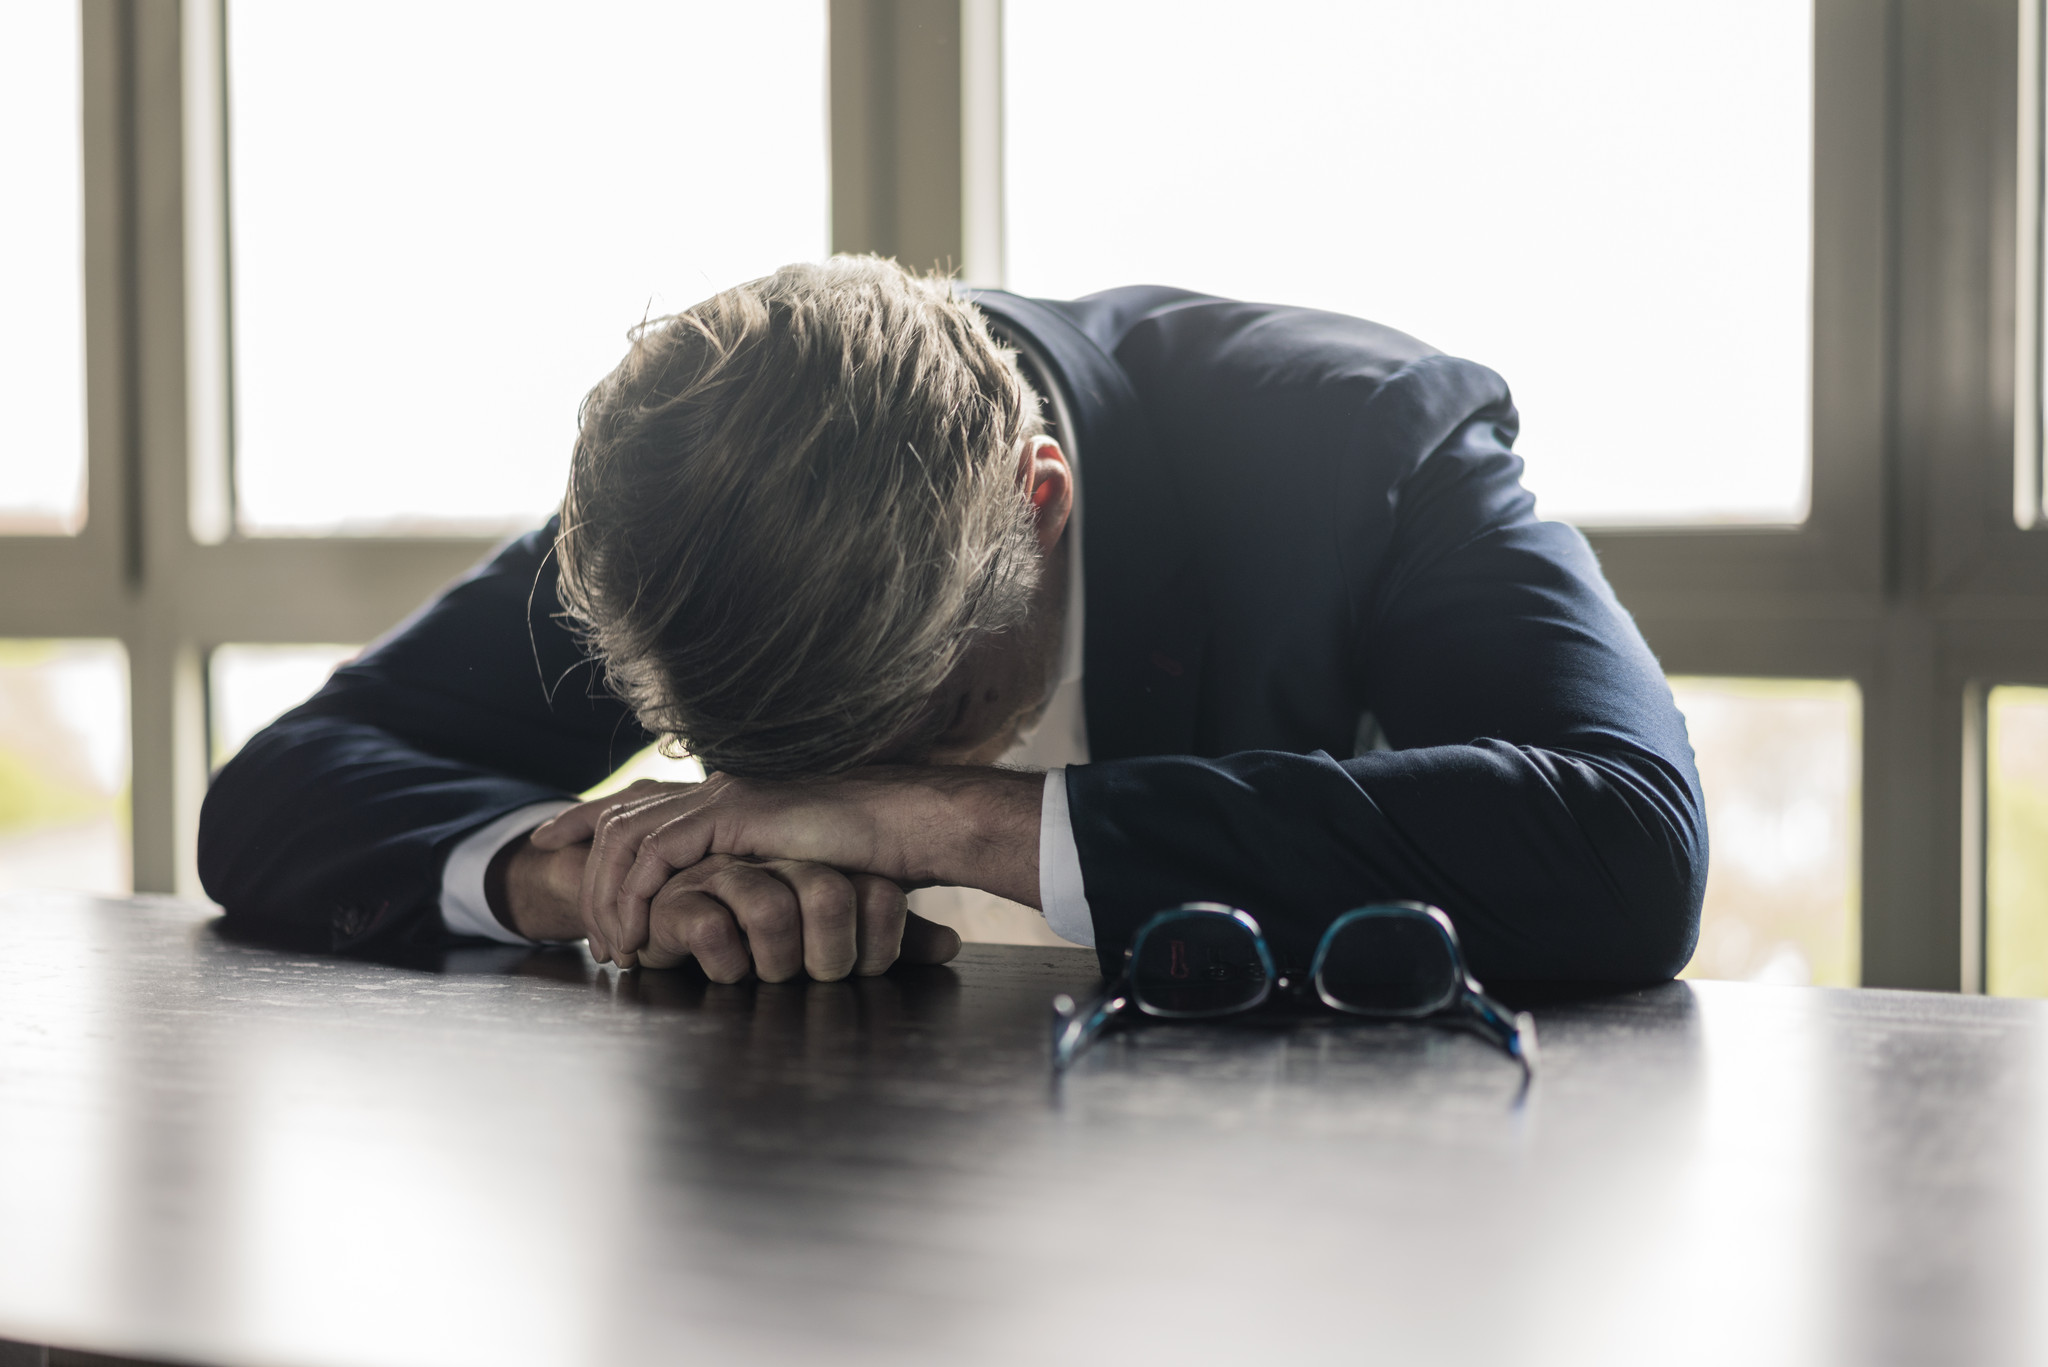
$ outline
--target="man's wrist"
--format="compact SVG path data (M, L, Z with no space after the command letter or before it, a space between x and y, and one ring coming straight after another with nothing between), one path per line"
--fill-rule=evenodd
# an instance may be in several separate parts
M588 846L580 845L553 851L540 850L524 835L504 846L491 861L483 880L488 905L501 924L521 935L534 940L567 940L583 937L579 903L583 859Z
M1039 837L1044 777L1043 772L992 768L956 769L942 766L924 770L909 789L909 800L893 816L914 883L974 887L1028 906L1039 906Z

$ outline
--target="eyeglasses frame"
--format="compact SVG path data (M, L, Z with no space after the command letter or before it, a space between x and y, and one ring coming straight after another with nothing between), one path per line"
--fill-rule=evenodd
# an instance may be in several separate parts
M1453 923L1441 909L1418 901L1391 900L1358 906L1341 914L1322 932L1307 977L1319 1002L1344 1014L1375 1019L1419 1020L1463 1008L1467 1023L1490 1038L1521 1065L1526 1078L1533 1076L1536 1054L1534 1019L1526 1012L1515 1012L1488 996L1467 966ZM1278 972L1269 944L1256 918L1242 909L1215 902L1189 902L1157 912L1139 927L1125 953L1123 972L1083 1012L1066 993L1054 997L1051 1054L1055 1073L1064 1072L1108 1025L1134 1004L1143 1015L1170 1020L1216 1019L1253 1011L1270 999L1276 988L1297 994L1300 989ZM1168 920L1191 913L1224 916L1250 932L1266 976L1258 994L1242 1004L1196 1011L1170 1011L1137 998L1129 969L1149 933ZM1453 975L1442 997L1427 1007L1391 1010L1365 1009L1339 1001L1326 989L1322 974L1339 931L1359 921L1379 917L1426 920L1439 932L1450 955Z

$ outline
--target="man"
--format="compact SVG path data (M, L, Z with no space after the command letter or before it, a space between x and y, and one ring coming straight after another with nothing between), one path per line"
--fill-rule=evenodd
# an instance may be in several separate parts
M201 821L201 874L231 918L346 950L442 932L588 941L600 960L664 967L692 956L714 979L830 977L951 956L958 940L906 913L901 888L959 884L1027 903L1111 968L1146 915L1189 899L1246 906L1297 965L1335 914L1370 900L1415 899L1445 908L1482 978L1628 982L1672 976L1691 954L1707 866L1703 805L1684 728L1659 669L1575 530L1536 520L1511 445L1518 420L1500 377L1386 328L1346 317L1139 286L1063 304L986 291L970 301L873 258L785 268L637 332L628 358L586 398L562 516L501 552L250 743L217 777ZM644 784L594 804L572 798L655 736L676 737L713 775L702 785Z

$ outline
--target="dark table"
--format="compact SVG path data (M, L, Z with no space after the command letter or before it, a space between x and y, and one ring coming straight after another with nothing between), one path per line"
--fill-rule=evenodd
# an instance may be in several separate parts
M1538 1010L1544 1069L1526 1096L1516 1068L1479 1038L1428 1028L1309 1022L1150 1028L1109 1038L1060 1086L1047 1077L1047 1000L1094 978L1083 951L971 946L955 965L849 983L719 987L689 972L618 976L578 952L469 949L407 966L348 961L237 943L199 905L50 895L0 899L0 1338L226 1366L364 1364L1219 1362L2040 1362L2048 1359L2048 1005L1924 994L1685 983Z

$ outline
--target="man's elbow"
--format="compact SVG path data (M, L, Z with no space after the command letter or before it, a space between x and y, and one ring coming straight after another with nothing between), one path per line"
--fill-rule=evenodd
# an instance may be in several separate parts
M1708 869L1708 847L1703 819L1654 824L1640 836L1640 845L1613 882L1621 933L1615 937L1606 974L1619 981L1656 982L1675 978L1689 962L1697 944Z
M240 773L232 759L211 783L201 807L197 833L196 859L201 885L208 897L224 908L231 917L237 914L245 897L252 851L248 848L250 831L261 822L239 783Z

